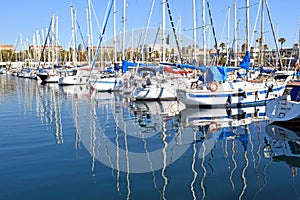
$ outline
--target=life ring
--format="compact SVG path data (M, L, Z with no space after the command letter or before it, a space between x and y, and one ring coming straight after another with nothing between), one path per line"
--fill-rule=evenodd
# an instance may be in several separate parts
M212 122L209 126L209 129L211 133L213 133L217 131L218 130L218 126L216 122Z
M218 86L217 82L211 82L209 86L209 88L212 92L216 92L218 90Z

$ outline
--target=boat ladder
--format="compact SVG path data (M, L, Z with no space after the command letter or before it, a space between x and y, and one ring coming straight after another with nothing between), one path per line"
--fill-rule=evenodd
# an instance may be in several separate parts
M288 107L287 96L288 95L283 95L279 102L280 106L280 108L278 116L281 118L285 117L287 111L291 109Z

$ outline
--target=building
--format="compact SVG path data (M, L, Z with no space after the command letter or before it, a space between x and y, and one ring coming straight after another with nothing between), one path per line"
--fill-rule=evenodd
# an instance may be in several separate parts
M9 50L14 51L14 49L13 45L10 45L0 44L0 50Z

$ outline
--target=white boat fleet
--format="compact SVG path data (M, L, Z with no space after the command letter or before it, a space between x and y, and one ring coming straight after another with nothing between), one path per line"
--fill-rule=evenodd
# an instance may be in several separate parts
M203 67L185 68L180 65L170 65L162 64L153 66L147 65L137 65L130 67L130 62L123 62L123 67L128 70L116 71L112 68L100 71L96 69L91 72L89 68L83 67L77 67L61 69L52 69L41 71L27 69L19 70L18 76L25 78L36 78L43 83L55 83L62 86L69 85L88 85L90 89L99 92L118 92L128 97L133 101L153 101L178 100L188 107L221 108L232 108L267 105L267 113L270 118L275 121L280 121L289 120L299 116L299 98L300 100L299 90L294 89L299 87L299 82L290 83L292 73L286 73L286 76L279 74L258 75L239 78L235 75L242 69L229 70L229 68L217 66ZM291 99L290 93L293 94ZM11 74L15 73L11 70ZM36 73L36 76L31 75Z

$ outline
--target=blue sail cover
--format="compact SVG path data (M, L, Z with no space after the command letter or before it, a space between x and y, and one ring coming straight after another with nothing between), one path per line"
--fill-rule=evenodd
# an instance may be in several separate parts
M250 68L250 52L248 51L246 51L246 53L242 61L239 66L242 68L246 69L247 70L251 69Z
M206 66L202 65L204 66L199 66L188 64L183 64L167 63L161 62L160 64L162 65L175 66L173 67L184 68L198 70L200 70L204 72L206 71Z
M138 65L138 63L126 61L127 60L122 60L122 72L125 73L127 72L129 66L130 68L130 66L133 67L137 67Z
M206 82L220 81L222 82L227 80L228 78L227 72L227 68L226 67L218 66L209 66L211 67L207 67L206 78Z
M176 66L180 68L184 68L191 69L200 70L204 72L206 71L206 66L200 66L185 64L177 64Z
M153 64L148 64L142 63L130 62L126 60L122 60L122 73L126 73L129 67L141 67L152 66L156 66Z

